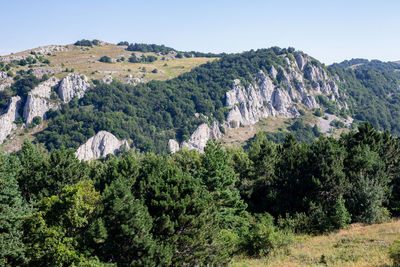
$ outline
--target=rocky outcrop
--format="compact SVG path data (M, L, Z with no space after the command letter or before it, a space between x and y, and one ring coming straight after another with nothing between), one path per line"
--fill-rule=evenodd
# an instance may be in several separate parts
M130 74L126 76L125 83L127 84L136 85L140 83L145 83L146 81L145 79L137 77L132 77L134 76Z
M172 154L178 151L180 147L184 147L190 149L195 149L201 153L204 152L204 149L207 143L210 139L214 139L218 140L222 138L222 134L220 131L218 123L215 121L209 126L204 123L199 126L193 133L190 138L188 142L184 142L179 146L178 142L172 139L169 140L168 144L170 153Z
M17 125L13 122L20 117L18 113L18 110L20 106L21 102L21 98L18 96L15 97L12 97L8 104L8 106L7 110L4 114L0 115L0 144L4 143L3 142L12 131L13 130L17 128Z
M52 101L50 99L52 87L58 85L59 79L52 77L29 92L27 98L24 108L23 115L24 120L27 126L30 125L34 117L40 117L41 119L45 119L45 115L47 111L51 109L55 109L59 108L59 104Z
M60 68L36 68L32 70L32 74L37 77L37 78L42 79L43 75L46 75L50 76L56 73L58 73L62 71Z
M254 82L245 88L239 80L234 80L231 90L226 93L226 105L231 109L226 118L226 127L236 128L242 125L251 125L256 123L261 119L269 116L296 117L300 115L299 111L300 109L299 103L303 104L305 108L318 108L319 106L315 99L316 95L323 94L333 101L339 99L343 100L344 96L340 95L337 84L327 73L323 67L315 64L309 56L299 53L295 58L287 56L285 58L286 64L285 68L272 66L266 75L261 69L254 77ZM336 103L341 107L340 101ZM346 102L342 101L345 108ZM306 86L306 84L311 84L311 86Z
M86 90L90 89L90 84L88 79L86 76L73 73L68 74L65 78L61 80L58 90L58 93L61 99L66 103L67 103L74 97L82 98L84 95Z
M0 72L0 91L4 90L7 87L11 85L12 81L13 81L11 77L10 78L6 72Z
M111 84L113 81L113 77L110 75L106 75L108 76L103 77L102 82L106 84Z
M179 144L176 140L172 139L171 138L168 142L169 153L170 152L172 154L176 153L179 149L180 148Z
M78 159L86 161L94 159L98 159L105 156L109 154L116 154L121 151L124 147L129 149L129 145L126 140L120 141L112 134L106 131L99 131L96 135L92 137L84 144L79 147L76 152L76 155Z

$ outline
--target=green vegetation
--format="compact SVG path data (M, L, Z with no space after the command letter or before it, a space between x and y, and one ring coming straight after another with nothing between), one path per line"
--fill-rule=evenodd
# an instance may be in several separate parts
M27 266L100 265L170 266L195 265L225 265L236 255L255 257L272 257L276 251L284 250L305 233L326 233L345 227L350 223L359 222L370 224L385 221L400 214L399 181L400 140L392 135L375 131L369 123L359 128L357 132L351 132L336 139L322 136L309 144L297 141L293 135L288 135L282 144L276 144L268 140L264 134L259 133L246 150L236 147L222 148L220 143L208 142L204 154L183 149L171 156L163 156L150 153L141 154L132 150L122 153L119 157L111 156L105 159L88 163L79 161L72 150L63 148L48 152L26 141L20 151L12 155L0 154L1 207L0 226L3 233L0 237L2 264ZM397 247L393 247L391 255L396 260ZM324 257L323 261L330 262L332 258Z
M112 59L110 57L106 56L102 56L99 60L100 62L107 63L112 63Z
M127 85L115 82L110 85L98 84L95 89L86 93L84 97L78 101L73 101L62 109L47 115L51 120L47 129L37 135L39 142L45 143L48 149L58 148L62 145L69 147L76 148L100 130L107 130L120 138L131 139L140 151L151 151L159 153L166 153L168 139L172 138L182 141L187 139L200 123L206 122L203 116L196 118L194 113L201 113L209 117L209 122L216 120L220 122L224 121L228 111L225 106L225 93L230 90L234 79L240 78L246 85L253 81L253 74L262 69L266 72L273 64L284 65L286 61L279 55L287 54L287 49L271 48L231 55L225 55L219 60L207 63L168 81L153 81L135 86Z
M74 45L79 46L86 46L90 47L99 45L100 41L95 39L96 40L89 41L91 40L81 39L83 40L79 40L74 43Z

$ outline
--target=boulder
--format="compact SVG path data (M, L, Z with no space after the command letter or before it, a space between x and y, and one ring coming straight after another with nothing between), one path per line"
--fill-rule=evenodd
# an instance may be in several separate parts
M58 93L61 99L66 103L67 103L74 97L82 98L84 95L86 90L90 89L90 84L88 79L86 76L73 73L69 73L65 78L61 80L58 90Z
M176 140L172 139L169 139L168 144L169 152L172 154L176 153L179 149L180 148L179 144Z
M125 148L129 149L129 146L126 140L120 141L112 134L106 131L99 131L96 135L92 137L84 144L79 147L76 152L76 155L78 159L86 161L94 159L98 159L105 156L109 154L113 154L115 155L119 152L125 147Z

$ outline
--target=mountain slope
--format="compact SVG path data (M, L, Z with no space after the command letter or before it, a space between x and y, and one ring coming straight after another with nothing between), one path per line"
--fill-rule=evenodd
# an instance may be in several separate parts
M75 45L42 47L1 58L0 95L0 109L7 110L9 99L14 95L19 95L25 112L17 111L17 115L33 114L10 124L7 129L0 129L6 135L11 134L18 144L21 138L12 133L16 127L19 134L25 126L29 137L30 130L44 119L48 121L36 135L36 140L51 149L63 146L77 148L100 131L108 131L121 140L125 139L142 151L168 152L168 143L174 144L174 151L181 146L201 148L211 136L217 136L227 143L238 143L243 144L259 130L278 132L269 136L274 140L280 140L289 132L306 130L307 134L296 134L308 140L310 136L319 136L319 132L337 135L351 127L354 118L355 125L367 120L380 130L389 130L393 133L400 134L398 122L400 114L399 104L400 64L354 59L326 67L315 59L293 48L283 49L276 47L234 54L207 54L195 52L180 52L166 46L121 43L114 45L98 41L81 40ZM75 97L70 101L63 101L61 84L72 75L77 79L87 80L85 87L78 80L67 88ZM43 92L37 88L45 88L46 94L37 97L34 92ZM222 137L216 131L225 133ZM290 126L295 123L301 123L294 127ZM206 125L214 125L212 130Z

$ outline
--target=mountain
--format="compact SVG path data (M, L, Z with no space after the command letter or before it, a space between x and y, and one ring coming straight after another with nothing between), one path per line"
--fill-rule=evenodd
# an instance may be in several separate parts
M42 47L0 58L0 106L4 111L0 118L9 118L10 98L18 95L21 99L21 108L15 109L16 115L14 120L2 119L8 122L1 125L0 130L5 138L3 146L7 151L17 150L24 136L42 143L50 150L63 146L77 148L101 131L107 131L120 140L124 139L139 150L163 153L183 147L195 148L201 151L209 138L217 138L228 144L235 143L244 144L260 130L269 132L269 138L279 141L291 131L304 142L322 134L338 134L351 128L363 121L369 121L380 130L388 130L395 134L400 134L398 105L399 73L400 65L395 63L354 59L340 63L326 66L310 56L292 48L284 49L276 47L234 54L208 54L196 52L182 52L166 46L122 43L114 45L95 40L81 40L74 45Z

